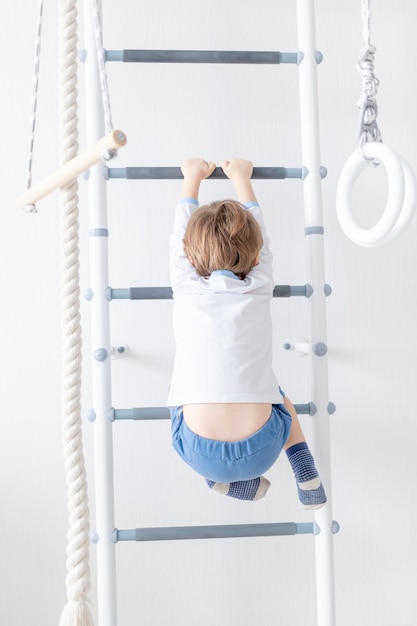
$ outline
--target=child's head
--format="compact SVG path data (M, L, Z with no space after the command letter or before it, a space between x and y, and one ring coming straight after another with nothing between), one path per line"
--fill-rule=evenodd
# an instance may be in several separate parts
M188 223L184 238L184 251L200 276L209 276L214 270L225 269L231 271L243 279L255 265L263 242L262 234L258 222L250 212L244 209L240 203L233 200L221 200L199 208L192 215Z

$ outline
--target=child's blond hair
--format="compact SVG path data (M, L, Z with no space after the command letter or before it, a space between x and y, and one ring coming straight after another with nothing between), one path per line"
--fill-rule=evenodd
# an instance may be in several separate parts
M262 233L255 217L238 202L233 200L222 200L213 202L196 210L192 215L187 225L183 242L185 253L200 276L209 276L213 271L221 269L230 270L242 279L248 274L255 264L263 243Z

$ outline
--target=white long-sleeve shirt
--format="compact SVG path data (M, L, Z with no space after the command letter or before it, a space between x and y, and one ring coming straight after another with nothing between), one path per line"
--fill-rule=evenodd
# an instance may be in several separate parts
M244 402L280 403L282 399L272 367L272 323L270 311L270 303L273 293L272 257L260 207L252 202L245 205L258 221L263 235L263 244L259 262L243 280L227 270L216 270L207 278L199 276L184 253L183 240L186 226L191 215L199 206L196 200L189 198L180 201L176 208L174 230L170 240L170 268L174 302L173 321L176 351L172 378L167 401L167 406L178 406L186 404Z

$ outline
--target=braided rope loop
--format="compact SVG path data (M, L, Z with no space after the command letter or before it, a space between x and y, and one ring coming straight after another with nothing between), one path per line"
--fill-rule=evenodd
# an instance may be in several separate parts
M69 528L67 535L67 573L66 582L68 602L61 616L60 626L92 626L92 619L87 599L90 586L89 571L89 516L86 478L82 442L81 405L81 341L79 259L78 184L76 180L62 186L60 195L61 235L61 293L63 360L62 403L62 430L68 500ZM60 0L59 22L60 58L60 156L61 164L75 157L78 151L77 84L77 16L76 0Z

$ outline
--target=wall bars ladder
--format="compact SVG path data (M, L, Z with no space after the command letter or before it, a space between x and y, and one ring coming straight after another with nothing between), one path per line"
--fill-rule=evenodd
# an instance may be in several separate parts
M93 421L95 451L94 460L96 511L95 529L91 536L96 543L99 626L117 626L115 549L119 541L147 541L311 534L315 540L317 605L317 626L335 626L333 551L333 535L339 527L332 519L329 418L334 409L328 398L328 377L325 297L331 292L324 279L323 228L321 185L325 171L320 164L317 85L317 63L322 59L315 46L314 0L296 0L299 53L274 52L133 50L107 51L106 62L153 63L185 63L294 64L299 74L302 154L302 166L298 168L271 167L254 169L254 177L274 179L300 178L304 193L306 243L308 247L307 284L299 286L276 286L274 293L276 297L304 296L309 309L310 325L309 351L312 367L311 402L296 407L299 412L314 415L313 428L315 454L328 497L327 505L316 512L312 523L283 523L202 527L115 529L114 518L113 459L112 430L114 421L129 419L167 419L166 408L147 408L113 409L111 394L111 352L109 313L112 299L165 299L171 297L170 287L137 287L110 289L108 281L108 233L106 187L111 179L180 178L181 173L178 167L128 167L124 168L96 167L91 169L88 184L91 283L91 337L93 349L92 367L93 405L89 417ZM86 49L90 51L85 62L86 81L87 141L93 145L104 133L104 119L97 113L102 110L101 95L91 0L84 0ZM212 178L222 177L223 173L218 168Z

